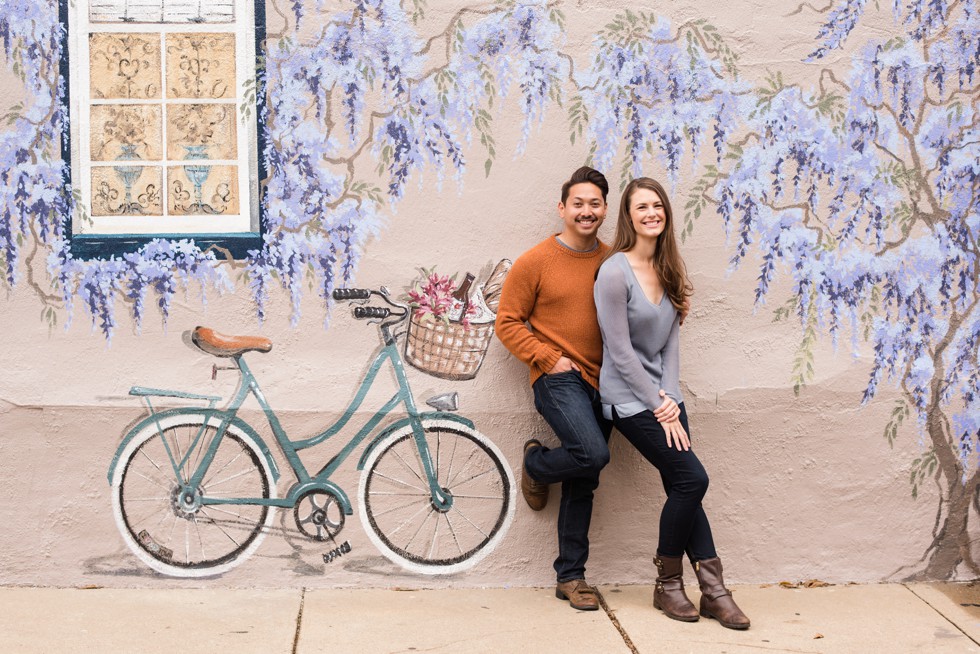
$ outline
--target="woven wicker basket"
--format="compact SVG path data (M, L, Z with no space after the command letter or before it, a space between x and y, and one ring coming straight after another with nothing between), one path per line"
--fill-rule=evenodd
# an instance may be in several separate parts
M405 347L405 360L417 369L436 377L456 381L473 379L477 373L482 363L494 331L494 323L470 324L468 328L457 322L446 323L439 320L418 318L413 311L410 321Z

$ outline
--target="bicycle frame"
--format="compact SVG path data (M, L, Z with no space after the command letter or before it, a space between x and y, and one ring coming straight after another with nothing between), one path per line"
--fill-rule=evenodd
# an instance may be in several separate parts
M291 441L264 395L255 377L241 355L232 357L241 375L241 383L226 409L213 408L217 398L173 391L134 388L130 393L145 396L153 395L209 400L208 408L178 409L167 412L200 415L219 420L218 430L189 479L185 479L182 470L204 436L205 426L201 428L183 456L178 459L165 439L164 445L177 478L190 501L195 489L200 487L229 425L244 426L266 455L273 470L278 470L267 446L255 430L236 415L249 395L253 395L263 411L282 453L298 480L284 498L216 498L201 496L197 499L203 506L224 504L293 507L303 494L311 490L327 490L335 495L345 514L350 515L353 510L347 494L329 479L356 448L370 436L392 411L403 405L408 416L384 428L365 449L357 467L361 469L368 455L380 440L406 424L410 424L428 483L433 505L437 510L447 510L452 504L452 496L445 493L438 484L431 454L425 436L423 422L432 419L452 420L473 428L472 422L455 414L444 412L419 412L417 408L397 345L397 337L391 333L390 324L381 323L383 344L361 382L356 394L339 419L324 431L307 439ZM299 451L319 445L342 431L360 407L384 364L390 361L394 369L399 389L358 431L343 448L314 475L310 474L298 456ZM119 456L128 442L128 437L121 445L110 467L109 475L110 481ZM154 412L150 405L151 415L144 422L155 420L160 431L159 420L162 414Z

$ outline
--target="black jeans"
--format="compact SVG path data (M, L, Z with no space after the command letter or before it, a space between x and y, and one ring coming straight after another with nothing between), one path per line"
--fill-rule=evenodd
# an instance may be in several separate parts
M686 551L692 562L716 557L716 553L709 522L701 504L709 483L707 473L692 449L685 451L667 446L665 431L650 410L625 418L613 413L615 426L643 456L659 470L667 497L660 515L659 539L657 553L662 556L679 557ZM679 405L681 424L690 437L687 414L683 402Z
M540 376L533 385L535 407L550 425L561 443L559 448L534 448L528 454L524 463L530 476L541 483L562 483L561 498L558 521L558 556L554 563L558 582L584 578L589 551L588 533L591 519L594 490L598 487L600 470L609 462L608 438L613 425L603 418L598 391L582 378L578 371Z

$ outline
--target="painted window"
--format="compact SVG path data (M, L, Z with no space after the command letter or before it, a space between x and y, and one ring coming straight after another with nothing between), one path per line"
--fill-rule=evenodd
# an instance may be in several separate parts
M264 36L264 9L260 0L74 0L62 0L62 16L67 22L68 95L70 106L70 175L78 206L72 221L72 252L77 256L99 256L133 250L153 238L193 238L202 248L214 243L240 257L247 249L260 247L259 182L264 176L257 124L259 93L256 87L256 46Z

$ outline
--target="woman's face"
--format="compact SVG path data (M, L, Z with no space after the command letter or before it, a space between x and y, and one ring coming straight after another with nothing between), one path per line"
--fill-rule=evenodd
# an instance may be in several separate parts
M630 217L638 239L655 239L661 235L666 228L667 220L662 200L656 192L645 188L639 188L630 196L629 211Z

